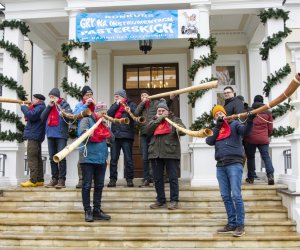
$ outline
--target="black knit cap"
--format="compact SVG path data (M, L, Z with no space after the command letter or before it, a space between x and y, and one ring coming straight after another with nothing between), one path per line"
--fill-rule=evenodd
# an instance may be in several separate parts
M258 102L263 103L264 101L264 100L263 96L259 95L256 95L254 98L254 102Z
M32 96L40 100L44 101L45 100L45 96L41 94L35 94Z
M84 86L82 89L81 94L82 92L82 96L86 95L88 93L94 94L93 93L92 89L88 86Z
M148 94L150 97L150 91L146 89L142 89L140 92L140 96L141 95L144 93Z
M58 88L53 88L49 93L49 95L55 96L59 98L60 98L60 92Z

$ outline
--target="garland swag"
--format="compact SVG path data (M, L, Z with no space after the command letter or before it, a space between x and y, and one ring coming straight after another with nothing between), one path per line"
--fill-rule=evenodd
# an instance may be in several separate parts
M18 130L20 131L24 131L25 127L25 126L21 121L21 117L20 117L14 113L8 110L0 109L0 121L5 121L13 123L15 123Z
M26 91L25 91L23 86L17 84L17 82L12 78L11 77L9 78L1 73L0 74L0 84L5 86L9 88L9 89L16 90L18 98L23 101L27 100L26 95L27 97Z
M275 119L283 115L287 112L290 111L295 110L295 108L292 104L291 106L290 103L291 99L289 97L287 104L286 102L282 104L277 105L277 107L273 109L272 110L272 115L273 119Z
M19 29L21 33L25 36L27 36L27 32L28 34L30 31L29 26L25 24L25 23L21 21L15 20L7 21L9 20L5 20L1 23L0 24L0 30L4 30L5 27L9 27L11 29Z
M199 117L198 117L190 127L191 128L189 129L194 131L206 128L212 129L214 126L213 119L211 111L210 112L210 113L205 112Z
M82 99L81 88L76 85L78 84L71 83L69 84L66 77L64 77L62 83L61 82L61 86L63 90L63 92L64 92L80 101Z

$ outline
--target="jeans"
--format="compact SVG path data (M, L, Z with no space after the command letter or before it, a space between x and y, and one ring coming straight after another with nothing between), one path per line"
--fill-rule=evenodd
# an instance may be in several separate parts
M134 172L132 155L133 141L134 140L128 139L121 139L117 138L116 137L115 142L112 143L111 148L110 172L110 179L115 180L117 180L118 174L117 170L117 166L120 154L121 149L123 150L125 161L125 176L126 180L132 180L134 177Z
M58 138L48 138L48 147L50 160L51 170L52 179L56 179L56 180L60 179L62 180L66 180L66 160L65 158L61 161L59 163L55 163L53 160L53 156L57 153L59 152L66 147L67 141L66 139Z
M227 215L228 223L229 225L234 227L244 225L245 212L244 209L244 204L241 192L242 177L243 171L243 167L241 163L235 163L221 167L217 167L217 177L219 185L221 196L224 203Z
M142 150L143 166L143 174L144 180L148 180L149 181L153 179L152 175L150 171L150 166L148 158L148 145L150 141L150 138L146 135L141 135L141 146Z
M28 140L27 147L27 159L28 165L30 172L30 181L33 183L40 182L44 182L43 162L42 160L41 151L41 142L36 140Z
M102 191L104 186L104 182L107 163L101 164L97 164L81 163L80 166L82 170L83 181L82 188L82 200L83 206L85 211L90 210L91 210L90 201L90 193L92 182L93 179L94 181L93 205L94 210L100 210L101 208Z
M156 192L157 194L157 198L156 198L159 203L166 203L166 200L164 186L164 166L166 166L166 169L169 177L170 189L170 201L173 201L178 202L179 200L179 195L178 174L179 160L175 159L166 159L156 158L158 159L153 159L152 158L151 163L153 170L153 174Z
M248 178L253 179L254 179L255 175L255 156L256 148L258 148L262 159L263 159L265 165L267 176L273 175L274 173L274 169L269 154L269 144L252 144L246 143L245 146L245 150L247 157L247 158Z

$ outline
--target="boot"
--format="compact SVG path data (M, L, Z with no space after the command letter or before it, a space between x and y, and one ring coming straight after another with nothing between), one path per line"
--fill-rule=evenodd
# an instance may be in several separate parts
M94 209L93 212L93 219L96 220L110 220L111 218L111 216L106 214L100 209Z
M116 187L116 181L117 180L111 179L108 184L107 187Z
M34 183L29 180L28 181L22 182L20 185L23 187L37 187L38 186L37 183Z
M52 179L49 184L45 185L46 188L54 188L58 183L59 182L55 179Z
M88 222L93 222L94 220L93 219L93 215L91 210L89 209L90 210L86 210L85 213L85 221Z
M271 174L267 176L268 180L268 185L274 185L274 178L273 174Z
M65 188L66 187L65 184L65 180L60 179L59 178L58 183L55 187L57 189Z
M127 187L134 187L133 180L131 179L127 179Z

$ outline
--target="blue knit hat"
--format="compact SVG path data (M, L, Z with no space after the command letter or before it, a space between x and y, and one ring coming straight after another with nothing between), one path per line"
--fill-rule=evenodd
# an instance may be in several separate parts
M166 100L163 98L161 98L158 105L157 104L157 109L160 108L162 108L169 111L169 108L168 108Z
M50 95L55 96L59 98L60 98L60 92L58 88L53 88L49 93L49 97Z
M113 94L116 95L118 95L124 98L127 98L127 95L125 90L123 89L117 91Z

